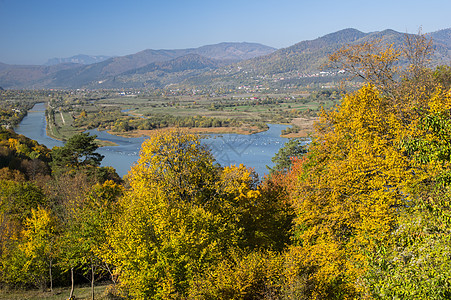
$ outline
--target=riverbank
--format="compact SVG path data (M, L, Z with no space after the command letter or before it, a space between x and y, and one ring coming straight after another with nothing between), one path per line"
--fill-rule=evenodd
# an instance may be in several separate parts
M268 130L268 128L261 128L257 126L244 126L240 127L211 127L207 128L195 127L197 128L189 127L179 127L180 129L185 130L191 133L202 134L232 134L249 135L264 132ZM288 124L280 124L278 125L295 126L299 128L297 133L281 134L280 137L285 138L304 138L309 136L314 130L314 123L318 121L318 117L303 117L294 119ZM107 131L113 135L128 138L148 137L161 130L173 129L177 127L167 127L167 128L148 130L135 130L124 132Z
M105 147L118 146L118 144L110 141L106 140L95 139L95 143L100 147ZM47 125L46 132L47 136L51 138L59 141L64 142L67 140L67 137L63 138L59 135L55 135L51 130L50 131ZM84 131L76 130L78 131L73 131L72 134L73 135L83 132Z
M66 124L68 119L72 119L71 115L65 117L63 113L59 112L58 114L54 115L54 122L49 122L47 113L45 115L45 119L46 135L51 138L63 142L67 140L67 139L76 134L80 133L84 131L76 128L72 126L72 121L70 124ZM105 140L96 139L95 142L101 147L119 146L119 145L111 141ZM59 125L58 119L62 122Z

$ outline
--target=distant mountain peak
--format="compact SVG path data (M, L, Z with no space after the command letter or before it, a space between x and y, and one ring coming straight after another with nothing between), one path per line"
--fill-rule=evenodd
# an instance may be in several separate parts
M357 29L353 28L346 28L339 30L335 32L330 33L323 36L324 37L332 36L345 35L356 34L360 35L364 35L366 34Z
M317 40L321 40L337 42L344 41L351 42L359 39L367 35L367 34L356 29L352 28L345 28L347 29L340 30L336 32L325 35L317 39Z

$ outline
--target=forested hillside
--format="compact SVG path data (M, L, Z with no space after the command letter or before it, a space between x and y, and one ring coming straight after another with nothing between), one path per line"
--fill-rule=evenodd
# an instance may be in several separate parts
M294 87L305 86L317 82L321 82L325 85L338 82L336 70L329 70L325 65L330 55L344 46L360 44L378 39L385 44L392 44L396 49L401 50L406 36L414 36L388 29L381 31L366 33L351 28L328 34L313 40L303 41L289 47L278 50L270 54L243 61L233 65L206 72L200 76L189 78L183 83L187 85L204 86L219 86L234 87L239 83L243 85L263 85L264 87L273 86L279 87L284 86ZM432 39L435 51L430 64L435 65L450 64L450 28L435 33L431 33L427 36ZM408 62L401 58L397 63L404 67Z
M332 64L361 78L364 84L359 90L346 94L334 109L321 112L308 146L295 141L288 144L274 157L277 164L268 177L258 180L253 171L242 165L221 166L216 163L209 149L201 144L199 136L178 129L157 131L142 146L140 158L123 181L109 168L99 167L102 159L92 136L80 133L68 140L64 147L49 149L5 129L0 132L0 282L3 288L38 288L50 291L56 286L72 286L89 281L93 288L100 279L110 284L103 297L107 299L449 299L451 292L450 222L451 178L451 67L443 66L432 69L427 67L433 48L423 35L407 38L404 51L377 41L342 48L330 57ZM396 67L400 58L410 63L404 70ZM77 289L72 288L68 297L77 296Z

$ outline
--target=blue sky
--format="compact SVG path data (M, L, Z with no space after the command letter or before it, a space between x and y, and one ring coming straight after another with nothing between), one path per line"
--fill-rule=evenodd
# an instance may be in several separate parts
M255 42L278 48L287 47L304 40L310 40L346 28L355 28L364 32L378 31L390 28L402 32L416 33L421 25L424 32L430 32L451 27L451 0L382 0L378 1L354 0L226 0L219 1L213 0L64 0L0 0L0 62L11 64L42 64L52 57L68 57L79 54L100 55L125 55L135 53L145 49L173 49L190 48L222 42Z

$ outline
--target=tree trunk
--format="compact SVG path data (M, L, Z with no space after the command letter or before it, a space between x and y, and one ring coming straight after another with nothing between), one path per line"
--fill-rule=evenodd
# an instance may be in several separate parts
M74 295L73 297L74 291L74 279L73 266L71 269L71 289L69 298L70 300L74 299Z
M52 272L52 260L50 260L49 263L49 272L50 288L50 292L53 293L53 287Z
M94 282L95 276L94 278L95 274L94 265L92 262L91 267L91 299L94 300Z

